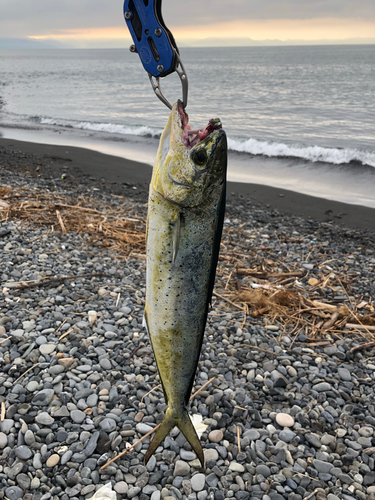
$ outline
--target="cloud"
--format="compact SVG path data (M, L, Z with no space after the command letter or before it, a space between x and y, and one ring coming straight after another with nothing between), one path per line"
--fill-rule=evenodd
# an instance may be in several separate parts
M320 18L360 18L370 21L375 21L375 0L210 0L163 0L163 15L168 26L201 26L203 30L206 25L230 22L240 20L306 20ZM123 0L40 0L36 1L28 0L0 0L0 31L3 36L16 36L43 35L61 30L107 27L119 27L123 24L122 12Z

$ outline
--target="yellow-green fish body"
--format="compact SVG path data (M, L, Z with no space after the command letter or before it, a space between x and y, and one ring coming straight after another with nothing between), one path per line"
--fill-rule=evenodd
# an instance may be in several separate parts
M190 443L203 465L204 461L202 448L186 409L193 384L199 357L216 270L224 215L227 160L227 141L219 120L212 120L206 129L195 134L188 130L188 119L179 101L174 105L161 139L150 187L147 232L147 266L145 318L165 396L168 406L164 420L154 436L146 455L146 462L174 426L178 426Z

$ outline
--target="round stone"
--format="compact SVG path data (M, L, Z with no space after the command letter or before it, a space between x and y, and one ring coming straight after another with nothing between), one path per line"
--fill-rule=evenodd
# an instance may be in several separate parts
M22 490L26 490L29 489L31 481L28 475L26 474L22 473L17 475L16 480L18 484L22 489Z
M147 434L148 432L152 431L153 428L150 426L146 424L142 423L138 423L136 426L136 431L143 435Z
M15 450L15 455L21 460L27 460L32 457L32 452L27 446L21 445L23 446L18 446Z
M183 476L187 475L190 471L190 465L185 462L181 460L177 460L175 465L174 472L174 476Z
M53 467L58 464L60 460L60 456L57 454L53 454L47 459L46 464L47 467Z
M314 390L318 392L326 392L331 390L332 389L330 384L326 382L323 382L316 384L311 388Z
M86 417L86 414L83 412L79 410L73 410L70 415L72 420L76 423L78 424L83 422Z
M22 497L22 489L17 486L12 486L5 489L5 495L8 499L9 500L17 500Z
M27 385L27 387L26 387L29 392L33 392L38 388L39 384L37 381L30 381Z
M47 338L43 335L36 337L36 344L40 345L48 343L47 342Z
M6 447L8 442L8 439L5 433L1 432L0 433L0 449L2 449Z
M348 369L341 367L339 367L337 371L338 371L339 376L341 380L346 381L351 381L351 375Z
M55 437L58 442L63 442L67 440L68 434L64 429L59 429L55 435Z
M40 391L33 396L32 403L33 405L44 406L48 406L51 402L55 394L53 389L45 389L41 391Z
M127 494L128 498L131 499L138 495L138 493L142 490L138 487L130 487Z
M265 477L266 478L270 476L271 475L271 471L269 467L263 464L256 466L256 470L257 474L259 474Z
M206 462L210 461L212 460L217 461L219 457L218 451L216 449L210 448L204 450L204 457Z
M63 366L64 369L70 368L73 364L74 363L74 359L72 358L60 358L58 362L59 365Z
M101 421L99 425L101 429L105 432L109 433L114 431L116 429L116 425L117 425L115 420L111 418L105 418L105 419Z
M289 430L284 430L280 432L279 437L281 440L287 443L288 443L293 440L296 435L295 433Z
M104 358L100 360L99 363L101 367L102 368L106 370L110 370L112 369L112 365L110 360L108 358Z
M33 467L36 469L41 469L42 467L41 454L37 452L34 456L33 459Z
M51 417L47 412L43 412L36 416L35 421L39 424L43 425L48 426L52 425L54 422L55 421L53 417Z
M201 473L198 473L191 478L191 486L193 490L193 491L198 492L203 490L204 489L205 481L205 475Z
M244 472L245 470L244 466L236 462L231 462L229 466L229 469L234 472Z
M196 456L194 452L185 450L186 449L182 448L180 450L180 456L181 460L187 461L191 461L196 459Z
M372 437L374 433L373 429L369 427L361 427L358 432L359 432L360 435L364 437Z
M121 482L116 483L114 487L114 490L119 494L127 495L128 489L129 488L127 483L123 481L119 481Z
M320 448L321 447L321 443L319 438L317 435L313 434L306 434L305 437L306 441L316 448Z
M33 479L31 481L30 488L31 490L38 489L40 485L40 481L38 477L33 477Z
M214 443L218 443L222 440L224 436L222 431L220 430L214 430L210 432L208 436L209 440ZM198 489L197 491L199 491Z
M31 430L27 430L24 436L25 443L30 446L31 445L35 442L35 438L34 434Z
M243 437L247 437L250 441L255 441L259 439L260 439L260 433L255 429L251 429L246 431L245 432Z
M330 473L330 472L333 467L333 466L331 463L322 461L318 459L314 459L313 462L313 464L316 470L321 473Z
M14 425L14 420L12 419L5 419L1 422L0 423L0 431L3 433L8 434L11 430Z
M295 423L294 419L291 415L284 413L278 413L276 416L276 422L282 427L293 427L294 423Z
M48 355L52 353L56 348L55 344L47 343L48 344L44 344L40 345L39 350L44 356L44 354Z

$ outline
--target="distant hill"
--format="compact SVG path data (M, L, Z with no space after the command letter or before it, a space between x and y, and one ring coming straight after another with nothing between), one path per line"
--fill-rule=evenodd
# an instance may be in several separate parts
M213 37L209 38L204 38L200 40L182 39L183 43L179 43L179 45L187 47L256 47L282 45L370 45L375 44L375 38L348 38L344 40L263 40L254 40L245 37L241 38L216 38Z
M55 41L51 41L37 40L29 38L0 38L0 50L13 49L17 49L21 50L28 49L48 49L65 48L65 45L63 43Z
M276 39L272 40L255 40L246 37L232 38L227 38L211 37L209 38L195 40L183 39L183 44L179 42L179 45L189 47L223 47L246 46L276 46L299 45L329 45L362 44L375 44L375 38L353 38L341 40L285 40L285 41Z
M179 47L237 47L241 46L246 47L274 46L333 45L344 45L375 44L375 38L355 38L340 40L280 40L276 39L272 40L255 40L245 37L232 38L218 37L211 37L203 39L177 39L177 43ZM130 41L126 38L120 42L117 40L89 40L76 42L72 41L66 44L55 40L38 40L30 38L0 38L0 50L11 49L52 49L75 48L93 48L97 49L102 48L119 48L123 49L129 47Z

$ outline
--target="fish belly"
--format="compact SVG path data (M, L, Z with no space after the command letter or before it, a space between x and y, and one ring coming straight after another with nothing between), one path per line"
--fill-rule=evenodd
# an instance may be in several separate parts
M146 317L150 337L165 395L169 403L177 406L188 402L198 362L207 315L209 284L212 269L213 237L214 239L212 213L196 209L181 209L151 189L150 197L147 244ZM179 216L181 221L177 254L173 255L175 233L173 229L175 221Z

